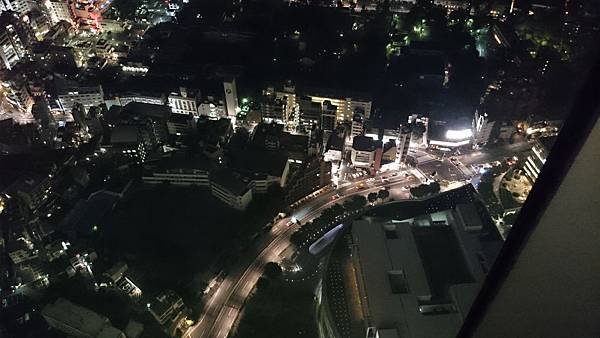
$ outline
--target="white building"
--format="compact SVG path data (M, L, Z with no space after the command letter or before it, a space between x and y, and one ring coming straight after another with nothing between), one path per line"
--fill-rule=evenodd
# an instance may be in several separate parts
M192 169L167 169L159 171L153 172L149 174L145 174L142 178L144 183L155 184L164 183L168 182L169 184L188 186L193 185L207 187L210 185L209 176L209 172L204 170Z
M71 112L75 101L83 105L86 111L91 107L94 107L104 103L104 93L101 85L96 86L80 87L63 88L59 94L58 98L61 110L65 112Z
M308 95L314 102L318 102L323 104L324 101L328 101L337 107L336 115L337 121L351 121L353 118L355 113L362 113L367 120L370 116L372 106L372 102L365 100L357 100L350 97L343 98L337 97L326 97L315 95Z
M232 121L234 121L235 117L239 110L239 105L238 100L237 89L235 79L232 79L224 81L225 105L225 112L228 117L233 118Z
M66 21L73 24L73 16L68 3L66 0L47 0L43 2L47 9L52 23L55 24L61 21Z
M268 95L274 93L276 99L281 100L284 104L284 113L282 119L284 123L292 122L295 117L299 114L299 106L296 101L295 86L290 83L288 83L284 86L282 91L275 91L271 88L267 89L266 94Z
M532 148L532 153L528 157L523 168L527 177L528 177L532 185L534 184L538 177L550 151L557 137L547 137L545 138L540 138L536 140Z
M26 0L0 0L0 12L7 11L13 11L17 13L22 14L27 12L31 9L30 2L32 1Z
M225 109L224 104L222 100L216 100L213 96L209 96L198 104L198 116L208 116L213 119L217 119L221 117L225 117Z
M492 131L495 123L494 121L489 121L487 114L480 114L476 110L473 122L473 143L474 147L484 146L489 140Z
M351 141L354 137L365 134L364 133L364 117L360 114L355 114L352 120L351 125L351 133L350 131Z
M171 107L173 113L178 114L182 114L189 115L198 116L198 106L197 101L198 98L196 93L190 93L185 87L180 87L179 93L173 92L169 94L168 99L169 106Z
M450 11L454 10L463 9L461 10L467 9L469 5L469 1L457 0L435 0L433 1L434 5L443 7Z
M132 102L136 102L149 104L160 105L165 105L165 100L164 96L160 95L159 96L147 94L137 93L126 93L116 98L116 101L118 105L124 106Z
M11 69L21 60L27 56L27 51L26 47L28 42L27 40L26 33L23 31L21 22L15 13L3 13L0 17L0 69Z
M18 81L10 80L6 80L1 82L4 95L6 99L13 107L22 111L30 111L33 105L34 101L30 94L25 82L18 83Z
M230 171L221 171L219 172L215 172L211 174L211 191L213 196L214 196L223 202L237 210L245 210L250 202L252 201L252 189L250 188L248 183L242 181L237 175Z
M353 143L351 151L351 160L354 167L369 168L374 164L376 155L376 151L378 148L382 148L382 141L374 140L370 137L364 136L357 136L353 138Z

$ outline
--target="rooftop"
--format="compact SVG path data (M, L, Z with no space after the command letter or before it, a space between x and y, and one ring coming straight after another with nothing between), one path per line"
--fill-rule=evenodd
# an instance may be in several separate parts
M170 290L166 290L156 297L156 300L152 302L150 306L150 310L155 314L160 317L167 312L171 310L172 306L181 301L181 297L177 295L174 291Z
M211 182L212 182L222 188L227 190L232 194L238 196L242 196L250 189L248 183L243 181L239 175L229 170L219 170L221 171L216 171L210 174Z
M135 144L139 143L140 139L139 131L137 126L127 125L118 125L113 129L111 131L110 138L111 144L130 144L135 143Z
M454 337L470 308L488 269L501 247L501 240L488 215L479 208L480 202L473 200L473 188L463 187L436 196L426 200L391 203L375 209L369 218L356 221L352 224L352 261L355 265L354 269L343 269L343 271L355 271L360 297L366 300L357 305L360 316L365 318L364 327L352 330L364 330L368 327L377 327L378 333L401 337ZM472 217L479 218L480 227L463 224L463 218L473 223ZM350 311L351 322L358 320L357 314ZM343 278L345 285L355 277L347 276ZM346 241L338 241L337 246L346 245ZM334 297L333 293L327 293L328 298Z
M284 152L260 150L250 149L239 151L231 154L230 163L231 161L231 167L240 172L246 174L265 174L276 177L281 177L287 165L288 157Z
M361 151L373 151L377 148L381 148L382 146L382 142L378 140L373 140L371 137L359 135L360 136L355 136L353 139L353 149Z
M162 120L167 120L171 114L171 108L166 105L160 105L138 102L131 102L124 106L121 115L128 117L139 118L143 117Z
M42 310L42 315L46 318L50 318L76 329L89 336L94 337L101 337L105 338L116 337L123 332L111 327L109 319L86 308L75 304L63 298L59 298L52 304L47 304Z

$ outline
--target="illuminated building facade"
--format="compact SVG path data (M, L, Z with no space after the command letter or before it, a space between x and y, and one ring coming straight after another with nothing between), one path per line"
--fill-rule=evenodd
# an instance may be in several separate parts
M5 12L0 15L0 69L11 69L19 62L27 57L28 53L28 48L32 38L28 33L26 29L15 12Z
M69 3L65 0L45 0L44 4L48 11L49 16L52 23L55 24L61 21L66 21L72 24L74 23L73 19L73 15L70 9Z

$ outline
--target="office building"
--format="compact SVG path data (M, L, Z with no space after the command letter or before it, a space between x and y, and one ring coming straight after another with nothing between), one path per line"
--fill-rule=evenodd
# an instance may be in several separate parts
M596 178L600 162L598 151L600 140L598 81L600 70L597 63L589 73L589 80L581 89L569 116L555 142L505 242L501 252L491 269L458 335L469 338L490 337L597 337L600 333L600 291L597 286L600 282L600 234L597 221L600 217L599 199L600 183Z
M116 105L125 106L132 102L136 102L141 103L159 105L165 105L167 99L161 94L144 93L134 92L129 92L117 96L114 100Z
M27 12L31 9L31 4L33 4L33 2L28 0L0 0L0 12L11 11L15 12L19 14L23 14Z
M360 135L353 138L351 153L351 160L354 167L363 168L371 168L375 163L377 148L381 151L382 147L382 142L378 140L374 140L370 137Z
M343 155L345 150L345 144L343 135L338 135L340 134L333 132L329 137L326 144L325 148L324 157L325 161L341 161Z
M24 23L19 18L16 12L8 11L0 14L0 69L10 69L14 68L16 64L28 57L28 49L33 38Z
M287 186L286 201L288 203L292 203L327 185L331 184L331 162L326 162L317 156L305 162L301 167L297 169L290 175L289 182Z
M212 195L236 210L245 210L250 202L252 201L252 190L249 185L249 182L245 182L238 174L228 170L221 170L223 171L212 172L210 176Z
M382 158L382 162L388 163L395 162L399 154L398 153L396 142L392 140L389 141L383 144Z
M223 81L225 97L225 110L226 116L232 119L232 123L234 121L236 116L239 111L239 106L237 90L235 79L234 78Z
M65 21L73 24L74 18L67 0L45 0L44 4L49 14L51 22L55 24L61 21Z
M285 113L286 107L284 101L273 96L264 96L263 100L260 104L261 120L264 122L277 122L284 123Z
M169 116L167 123L167 127L169 136L178 140L188 134L189 131L194 129L195 125L194 118L190 115L178 114L174 113Z
M175 185L190 186L190 185L210 187L209 172L204 170L181 168L179 169L173 169L155 170L150 173L145 174L142 178L143 182L151 184L169 183Z
M230 153L229 162L230 167L237 172L243 177L247 178L254 193L261 194L266 193L271 185L277 185L282 188L286 186L290 170L290 159L288 154L283 151L269 151L261 149L251 150L247 150Z
M486 145L490 139L491 134L494 128L495 122L490 120L486 113L480 113L476 109L475 114L473 121L473 147L480 147Z
M531 185L535 183L546 161L551 149L554 144L556 140L556 136L547 137L541 138L536 139L532 148L531 153L528 157L523 167L525 174L531 183Z
M312 101L321 103L322 104L326 101L328 101L336 107L336 117L337 121L351 121L353 118L355 113L360 113L367 119L369 118L371 113L372 107L372 102L369 100L360 99L356 99L351 97L340 97L313 95L308 95Z
M191 157L179 155L176 155L162 160L157 164L149 165L145 165L145 169L142 178L143 182L149 184L169 183L175 185L189 186L191 185L209 188L210 184L209 175L210 169L208 161L203 158Z
M208 96L198 104L198 116L206 116L212 119L218 119L224 117L226 117L225 108L223 101L217 99L213 96Z
M412 137L412 132L411 128L407 126L403 126L400 130L397 143L398 157L400 163L406 164L406 161L410 145L411 135Z
M179 87L179 92L173 92L169 94L168 99L168 103L172 110L173 114L180 114L198 116L198 93L194 91L188 91L188 89L183 87Z
M283 108L282 121L285 124L293 124L295 116L298 114L298 106L296 100L296 90L295 86L291 81L287 81L283 86L283 90L277 90L273 87L269 87L263 91L263 96L272 100L277 100L283 104Z
M297 128L306 131L311 130L313 126L319 127L321 122L322 116L322 105L320 102L316 102L312 101L309 97L300 97L298 100L298 106L299 114L296 115L294 122Z
M365 134L364 133L364 123L365 119L364 115L360 114L354 114L351 124L351 128L350 135L351 139L352 139L357 136Z
M114 155L119 155L123 157L128 158L140 163L144 162L146 158L146 147L142 136L137 126L133 125L119 125L111 130L109 143L104 146L109 148Z
M22 111L30 111L32 106L34 102L33 98L30 94L26 79L21 77L14 77L16 78L2 80L1 84L3 89L6 100L16 109Z
M59 88L58 98L60 109L64 112L71 112L75 102L82 104L86 111L93 107L98 106L104 103L104 93L101 84L96 86L70 86Z
M320 128L324 131L332 131L336 129L337 123L337 111L338 107L333 104L329 101L324 101L322 105L322 111Z

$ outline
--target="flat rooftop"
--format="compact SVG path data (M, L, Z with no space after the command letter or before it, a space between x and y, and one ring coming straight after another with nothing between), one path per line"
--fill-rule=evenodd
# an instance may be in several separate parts
M381 210L373 212L364 219L355 221L352 225L352 259L362 302L362 314L364 318L364 329L375 326L381 333L392 334L397 332L398 337L455 337L477 293L488 269L502 244L499 236L491 232L489 216L480 209L473 190L469 187L462 187L419 202L411 201L394 203L383 206ZM479 218L478 226L473 226L475 216ZM342 240L336 245L346 245Z

